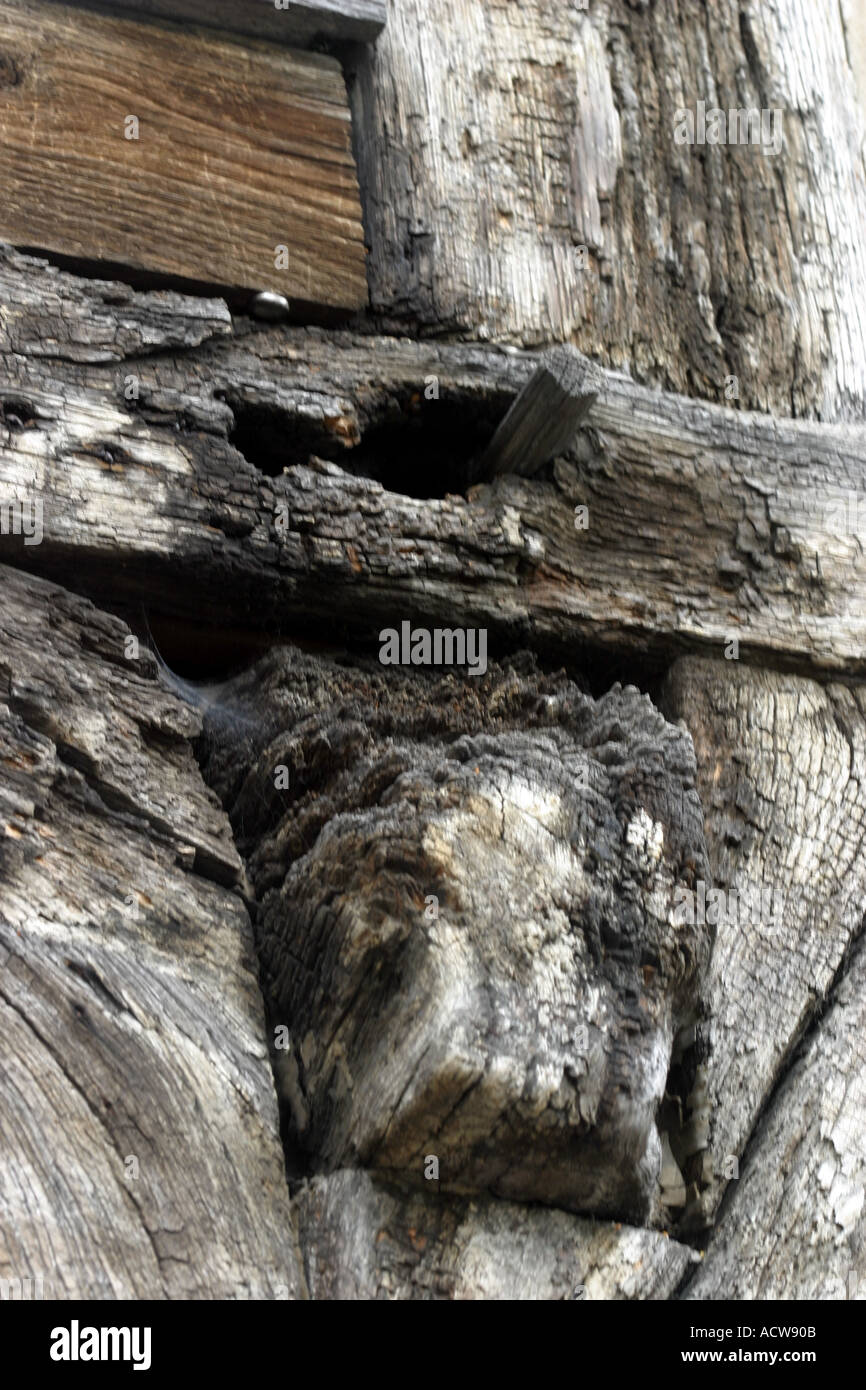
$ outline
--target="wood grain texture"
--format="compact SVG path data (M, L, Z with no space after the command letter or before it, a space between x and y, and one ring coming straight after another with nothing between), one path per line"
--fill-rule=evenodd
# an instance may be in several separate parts
M563 676L544 676L527 660L481 673L395 670L372 662L349 665L287 646L276 648L223 691L221 708L206 718L203 772L226 806L258 901L257 940L270 1019L287 1027L293 1043L285 1059L290 1136L315 1173L358 1164L426 1189L424 1156L437 1155L442 1192L482 1192L639 1222L658 1222L662 1146L656 1123L675 1036L693 1016L712 938L708 926L677 926L673 907L678 887L708 873L691 742L633 687L615 686L596 702ZM274 790L274 767L289 769L289 791Z
M669 718L684 722L694 742L714 886L751 897L754 906L719 924L707 986L707 1022L702 1028L707 1057L706 1074L698 1104L706 1125L706 1188L691 1217L696 1223L712 1217L726 1188L725 1160L731 1155L741 1162L765 1101L790 1065L798 1041L824 1010L862 928L866 898L866 686L817 683L795 676L753 669L732 662L688 658L676 663L667 677L662 705ZM691 1165L696 1175L704 1161Z
M286 8L277 9L273 0L103 0L93 0L99 7L156 16L219 28L277 42L304 46L321 37L343 41L373 42L386 22L387 0L290 0ZM86 8L91 0L83 0Z
M185 618L286 631L301 622L339 621L372 648L379 628L397 615L489 629L501 643L542 643L563 654L581 641L662 661L688 650L719 654L735 636L742 655L811 670L866 672L866 429L750 415L647 389L608 371L573 449L540 479L499 478L464 495L412 496L418 441L434 439L428 484L450 477L457 432L468 438L486 418L492 431L538 363L536 355L296 330L255 330L231 339L214 338L181 358L139 356L103 366L112 312L119 326L129 321L129 295L115 308L82 282L46 272L42 278L13 256L0 264L5 313L0 330L0 395L24 426L0 427L0 489L5 497L43 496L46 518L44 543L24 549L18 536L0 536L0 552L70 583L86 554L90 582L116 598L143 599ZM376 467L375 448L353 476L353 454L383 421L406 431L406 448L384 486L364 473ZM266 474L234 448L227 437L243 414L253 458L266 432L273 441ZM84 303L94 293L99 302L89 351ZM21 353L28 343L56 356L31 363ZM439 399L421 403L429 375L439 381ZM589 507L589 529L576 529L575 506ZM124 397L130 372L141 386L137 403ZM289 508L285 533L276 529L278 503ZM46 318L38 288L45 282L53 315ZM438 420L452 421L437 453ZM308 463L311 453L327 453L338 462ZM208 585L186 583L190 573L208 574Z
M602 377L597 367L571 346L563 344L546 352L532 376L519 393L473 472L473 477L477 479L508 473L533 477L547 463L568 450L574 442L578 427L597 396Z
M463 1200L406 1192L377 1182L366 1172L345 1170L303 1185L293 1202L299 1225L311 1299L394 1300L660 1300L670 1297L696 1257L693 1251L660 1233L631 1226L587 1220L564 1212L491 1199Z
M126 659L126 626L73 594L4 567L0 578L0 956L0 1279L44 1278L46 1298L294 1298L301 1290L249 918L238 890L241 867L225 817L204 785L189 745L201 721L154 680L145 660Z
M339 65L331 58L160 24L142 24L28 0L4 0L0 10L0 235L15 243L219 284L277 291L288 297L347 311L366 303L365 254L345 88ZM139 119L138 139L124 138L128 115ZM288 268L276 269L276 247L288 247Z
M866 15L857 0L841 0L841 10L847 51L856 82L862 110L866 118Z
M861 943L828 1003L827 1013L809 1034L786 1076L775 1092L748 1151L717 1234L682 1295L689 1300L775 1300L866 1301L866 989L866 951Z
M85 363L121 363L127 358L195 347L214 336L229 336L232 332L232 317L224 301L165 291L142 294L119 282L74 276L5 247L0 247L0 349L48 365L52 360ZM39 303L31 296L21 296L19 273L27 266L39 273Z
M861 50L847 40L839 5L791 0L713 0L712 4L647 4L633 0L593 0L589 7L543 0L437 0L434 23L429 0L389 0L388 23L375 49L359 58L351 87L369 237L371 300L397 332L408 322L431 334L449 330L527 346L568 339L587 354L664 388L721 402L729 374L739 378L739 399L751 409L832 419L862 419L866 395L866 327L860 307L866 298L866 181L863 170L866 106L857 102L855 71L863 72ZM674 143L675 114L702 101L722 109L781 111L781 146L775 154L747 144L689 146Z

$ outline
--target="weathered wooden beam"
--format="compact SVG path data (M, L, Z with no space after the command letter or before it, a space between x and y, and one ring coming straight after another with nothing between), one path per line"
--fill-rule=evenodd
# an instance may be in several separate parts
M293 299L349 312L366 303L365 250L344 80L338 63L329 57L236 40L204 30L184 32L163 23L143 24L30 0L4 0L0 18L0 235L13 243L221 285L273 291Z
M680 1297L697 1301L863 1300L866 1281L864 1189L866 1185L866 1041L866 950L853 952L850 968L830 995L829 1005L772 1097L731 1192L719 1230ZM771 991L752 980L751 992L755 1000L773 1001Z
M373 42L384 27L387 15L387 0L282 0L282 8L278 8L274 0L105 0L109 7L220 28L277 42L305 46L320 37L341 41Z
M0 256L0 392L13 419L0 427L0 498L43 498L45 541L24 547L21 536L0 535L0 554L75 583L86 555L88 581L107 596L149 600L178 616L284 632L334 614L363 641L373 643L378 618L424 616L467 626L490 625L492 641L527 641L572 653L578 641L664 661L687 650L720 654L737 638L741 654L802 670L866 671L866 429L749 414L649 390L618 373L604 372L602 390L570 454L557 461L550 482L502 476L461 496L443 485L460 447L486 418L491 431L538 364L535 356L487 348L259 327L235 320L235 336L225 337L219 304L180 300L172 330L165 299L35 268L26 256ZM391 457L388 487L330 464L307 467L309 453L326 454L363 474L374 473L388 449ZM174 359L166 348L207 326L213 337ZM419 477L418 441L426 441L425 473ZM150 322L160 354L148 359ZM247 460L228 441L232 431L249 455ZM387 433L379 456L377 429Z
M853 88L857 45L846 39L838 5L804 6L801 0L778 0L772 22L731 23L728 4L629 4L630 22L619 25L619 4L464 0L439 8L433 0L393 0L379 43L354 57L350 89L370 246L369 279L372 305L398 333L410 322L426 331L529 346L569 340L590 356L682 393L723 403L735 376L740 404L756 410L831 420L862 418L866 391L866 262L860 230L866 221L866 181L862 177L862 125ZM674 113L707 96L706 53L712 53L714 102L723 109L768 106L761 73L774 74L774 144L685 147L674 140ZM799 101L806 68L814 91L838 90L838 101L819 108ZM814 233L804 242L794 207ZM713 190L717 181L725 186L721 208ZM707 158L713 159L713 189L708 186Z
M563 343L549 350L513 403L475 469L475 477L479 479L507 473L532 476L548 462L569 448L580 424L597 397L602 378L598 368L572 346Z

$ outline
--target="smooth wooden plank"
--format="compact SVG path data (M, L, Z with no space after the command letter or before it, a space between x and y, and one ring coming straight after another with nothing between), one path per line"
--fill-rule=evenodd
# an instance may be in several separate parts
M387 14L387 0L309 0L301 4L296 0L287 0L287 8L277 9L273 0L107 0L104 6L97 0L83 0L86 8L93 2L101 7L129 11L210 26L297 46L305 46L321 37L339 41L373 42L384 27Z
M116 19L29 0L5 0L0 15L0 235L11 242L217 284L272 290L293 299L342 310L358 309L366 302L365 253L345 87L339 65L332 59L197 30L181 34L177 27ZM124 138L129 115L139 118L138 139ZM278 246L288 247L287 268L276 268Z

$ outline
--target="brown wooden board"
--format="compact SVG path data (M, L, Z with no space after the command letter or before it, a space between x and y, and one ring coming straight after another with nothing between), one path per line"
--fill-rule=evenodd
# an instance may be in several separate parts
M304 47L320 37L345 41L372 42L384 26L387 13L387 0L287 0L287 7L278 9L273 0L79 0L86 7L93 5L193 22Z
M0 237L14 243L217 284L278 291L287 297L342 310L359 309L366 301L365 252L344 79L335 59L198 30L124 20L29 0L3 0L0 8ZM135 129L128 117L138 118L138 139L127 137Z

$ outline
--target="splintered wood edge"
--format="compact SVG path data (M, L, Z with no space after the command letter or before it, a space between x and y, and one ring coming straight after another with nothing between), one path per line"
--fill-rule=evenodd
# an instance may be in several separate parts
M581 422L597 398L603 380L599 368L571 345L560 344L547 351L534 372L513 403L476 468L475 478L488 477L507 472L530 476L569 447Z

